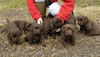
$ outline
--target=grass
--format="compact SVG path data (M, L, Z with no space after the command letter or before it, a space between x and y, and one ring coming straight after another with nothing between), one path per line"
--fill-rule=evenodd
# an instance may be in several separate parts
M80 7L76 6L74 12L76 16L81 15L79 14L85 15L89 17L89 19L94 20L99 20L100 18L100 6L94 6L84 7Z
M26 5L26 0L1 0L0 3L1 8L15 8L22 7Z
M100 5L100 0L83 0L85 1L81 0L75 0L75 5L78 6L84 7L88 6L99 5Z

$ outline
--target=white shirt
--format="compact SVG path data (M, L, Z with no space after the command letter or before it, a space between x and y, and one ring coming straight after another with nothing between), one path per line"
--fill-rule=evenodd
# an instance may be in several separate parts
M51 4L48 9L48 13L49 13L54 16L55 16L59 13L61 6L58 2L55 2Z

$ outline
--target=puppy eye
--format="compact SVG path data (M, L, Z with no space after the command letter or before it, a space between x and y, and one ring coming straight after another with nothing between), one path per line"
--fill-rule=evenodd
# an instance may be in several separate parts
M39 29L39 27L35 27L35 29Z
M13 37L17 37L17 35L13 35Z
M67 30L72 30L72 28L67 28Z
M82 19L81 19L78 21L82 21Z

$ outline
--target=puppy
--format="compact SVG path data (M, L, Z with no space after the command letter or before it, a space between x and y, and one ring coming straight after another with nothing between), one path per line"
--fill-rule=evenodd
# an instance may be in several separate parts
M34 33L33 32L29 32L25 37L24 40L25 38L25 42L29 42L32 46L33 43L39 44L37 43L40 43L41 37L41 35L34 35Z
M19 44L20 43L19 38L22 34L22 33L16 25L12 22L10 22L7 18L7 22L8 24L4 27L6 28L2 31L6 31L9 42L11 45L15 44Z
M16 24L16 25L21 31L26 33L29 32L29 28L31 25L31 23L27 21L21 20L16 20L12 22Z
M60 29L63 25L62 21L56 18L45 18L43 21L42 27L42 31L45 38L47 38L47 36L51 35L55 36L56 29ZM54 38L55 38L55 37L54 36Z
M37 44L41 42L42 42L43 46L45 46L44 42L43 41L41 29L41 25L37 24L38 23L34 23L30 26L29 30L30 28L30 32L25 36L25 41L30 43L31 44L36 43Z
M89 20L87 16L81 15L77 17L78 23L80 26L80 31L85 33L86 35L91 36L100 35L100 24L99 23L95 23L94 21Z
M65 24L62 28L61 37L61 41L64 46L66 46L66 42L68 42L72 45L75 46L75 35L76 37L75 33L76 31L75 30L75 26L72 24Z
M42 32L44 33L42 33L45 39L46 38L47 38L50 32L51 32L52 26L51 28L50 23L51 19L46 19L44 18L42 25Z

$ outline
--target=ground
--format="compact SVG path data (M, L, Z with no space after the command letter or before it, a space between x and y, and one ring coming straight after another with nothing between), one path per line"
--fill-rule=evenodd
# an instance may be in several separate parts
M67 47L63 47L62 45L59 41L60 36L55 38L58 38L56 39L52 39L50 36L49 39L45 40L47 46L45 47L44 48L41 44L37 45L29 45L28 43L24 43L20 45L9 46L11 45L9 43L8 45L8 40L5 34L0 34L0 57L100 57L100 36L93 36L89 37L81 33L77 33L76 42L75 46L72 46L68 44L67 45L66 43ZM9 18L11 21L16 20L26 20L32 22L33 22L33 21L26 7L22 7L20 8L3 9L0 9L0 25L1 23L0 27L3 25L1 24L6 24L6 22L5 18ZM100 16L100 6L93 6L81 7L75 6L74 12L76 17L77 15L82 14L89 16L90 19L93 20L99 20Z

